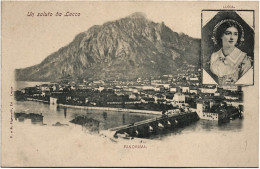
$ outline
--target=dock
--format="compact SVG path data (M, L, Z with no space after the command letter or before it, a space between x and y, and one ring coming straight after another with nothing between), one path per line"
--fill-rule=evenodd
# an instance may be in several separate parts
M162 117L158 117L130 124L117 127L109 129L110 131L115 132L114 137L122 136L125 137L138 137L143 138L151 136L149 135L157 134L161 131L166 130L173 130L174 128L183 127L187 126L193 122L194 122L200 119L199 118L196 112L182 112L178 113L171 114L165 115L160 116Z

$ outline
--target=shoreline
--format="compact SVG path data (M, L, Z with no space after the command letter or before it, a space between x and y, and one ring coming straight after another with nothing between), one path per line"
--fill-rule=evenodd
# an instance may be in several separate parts
M30 101L34 101L46 103L50 103L47 101L42 100L31 98L26 98L26 100Z
M140 113L149 114L160 115L162 114L161 111L144 110L132 109L117 108L105 107L96 107L80 106L71 105L63 104L57 104L57 105L65 107L77 108L91 110L100 110L115 111L125 112L134 113Z
M116 111L122 112L137 113L149 114L158 115L162 115L162 112L160 111L146 110L130 109L121 108L105 107L97 107L81 106L74 105L62 104L52 104L55 105L66 107L75 108L91 110L99 110ZM28 101L35 101L40 102L47 103L51 105L53 105L48 102L48 101L41 100L32 98L27 98Z

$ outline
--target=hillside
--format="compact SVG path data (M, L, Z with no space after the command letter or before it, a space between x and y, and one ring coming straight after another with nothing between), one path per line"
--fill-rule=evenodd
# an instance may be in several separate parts
M39 64L31 67L16 70L16 80L31 81L56 81L64 77L75 78L90 78L97 79L126 78L131 79L139 77L148 77L174 73L182 64L185 61L191 64L198 65L200 53L200 40L192 38L184 34L179 34L173 31L163 23L156 23L147 19L145 15L141 13L134 13L134 14L118 20L105 23L99 26L93 26L85 32L78 34L72 42L66 46L61 48L49 56Z

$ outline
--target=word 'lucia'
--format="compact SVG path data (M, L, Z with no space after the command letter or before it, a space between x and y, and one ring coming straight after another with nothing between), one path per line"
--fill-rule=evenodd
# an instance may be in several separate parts
M223 8L236 8L232 5L224 5Z

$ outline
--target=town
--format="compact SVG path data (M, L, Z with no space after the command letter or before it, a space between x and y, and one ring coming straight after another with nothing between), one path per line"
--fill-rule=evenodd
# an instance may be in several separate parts
M81 106L94 107L105 107L129 109L166 112L177 108L182 111L195 110L201 119L219 120L221 116L228 116L227 113L234 112L241 112L243 109L243 104L242 102L243 94L240 87L236 86L227 86L205 85L201 84L200 69L193 65L185 63L181 69L178 69L176 74L164 75L159 77L139 78L132 80L108 79L110 80L90 79L79 79L75 80L63 79L59 82L39 85L34 87L29 87L15 91L15 96L16 100L31 100L45 102L51 104L57 104ZM223 115L219 115L221 111Z

